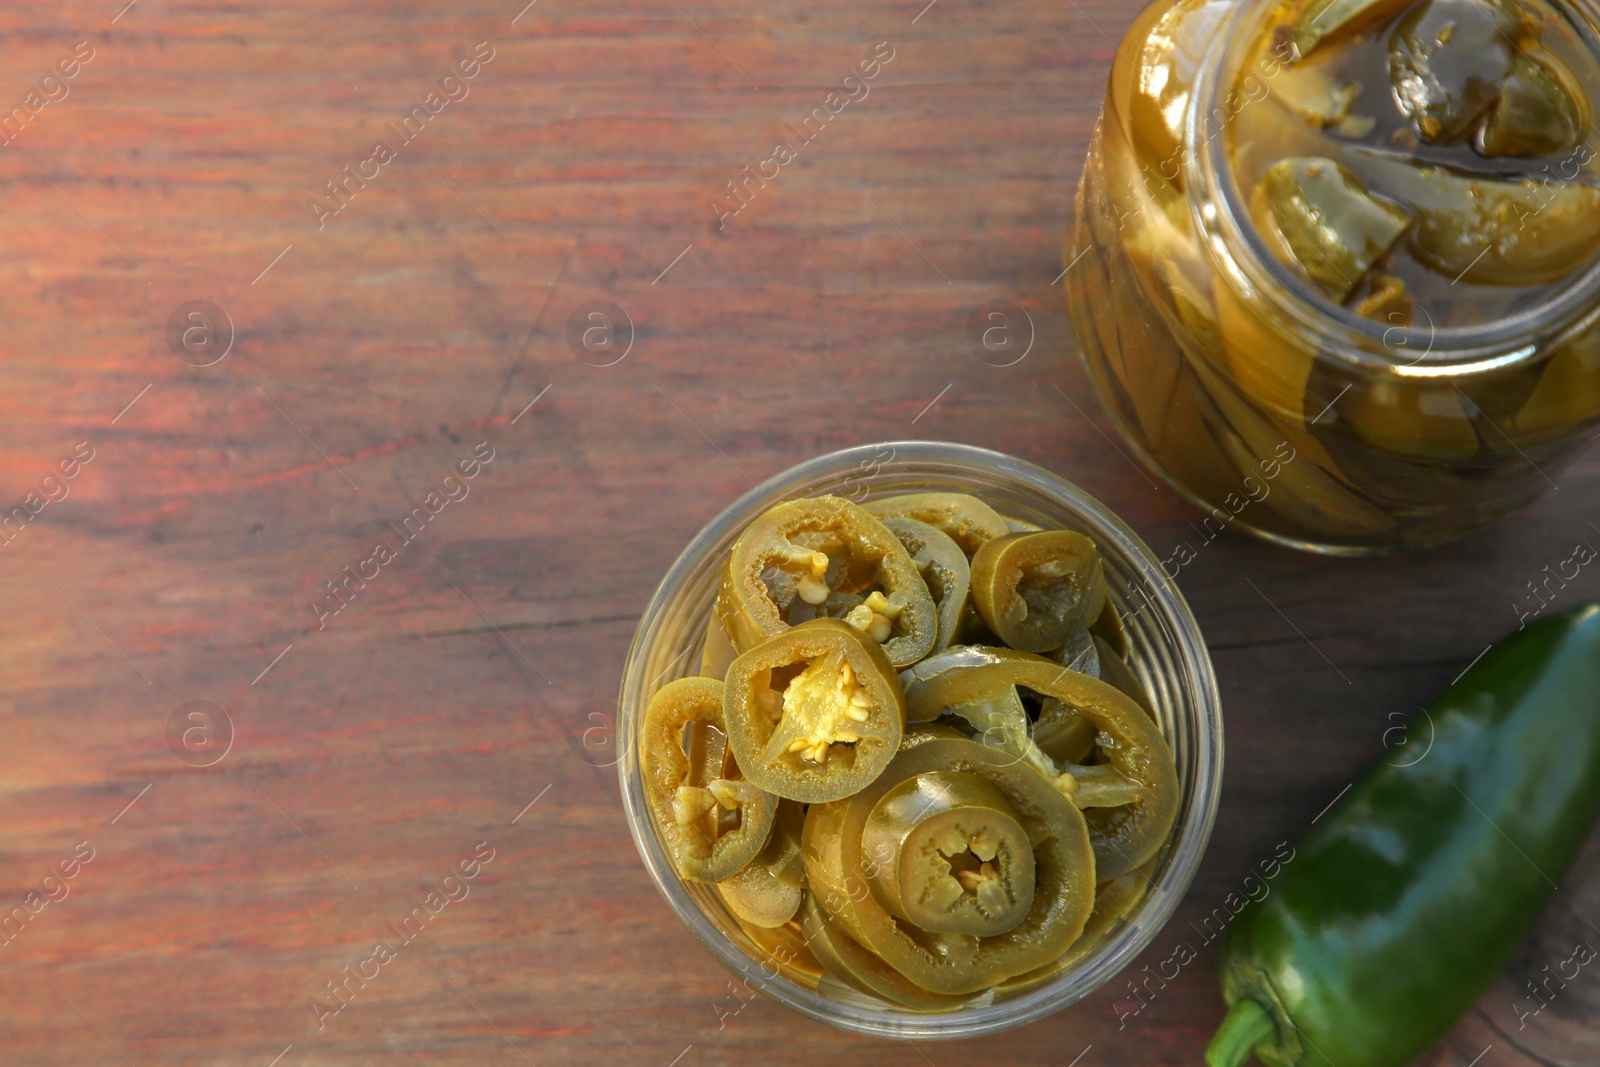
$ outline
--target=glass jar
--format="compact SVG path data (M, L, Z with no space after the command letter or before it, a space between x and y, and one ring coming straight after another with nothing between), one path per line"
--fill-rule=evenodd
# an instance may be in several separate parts
M1230 526L1307 550L1356 556L1419 547L1455 538L1523 507L1550 488L1564 465L1593 439L1600 420L1600 265L1581 265L1526 305L1470 325L1394 324L1358 315L1326 299L1271 252L1256 229L1230 163L1231 132L1250 108L1263 106L1290 53L1262 50L1263 34L1283 11L1282 0L1158 0L1139 17L1119 47L1079 188L1075 232L1068 244L1068 301L1079 346L1103 406L1144 460L1205 512L1208 537ZM1594 9L1582 0L1556 8L1567 22L1545 32L1595 56ZM1594 149L1585 141L1563 178L1595 179ZM1301 144L1284 144L1283 155L1309 154Z
M1205 643L1183 597L1143 541L1104 506L1070 483L1032 464L985 449L938 442L891 442L825 454L775 476L737 500L699 533L669 570L640 620L624 671L617 722L619 780L630 832L651 878L681 921L745 986L816 1020L863 1034L912 1038L957 1038L981 1035L1032 1021L1082 999L1129 964L1168 921L1196 872L1215 819L1222 773L1223 735L1218 693ZM796 935L755 931L759 942L735 920L711 885L680 880L647 811L638 747L639 730L650 698L664 683L695 674L728 553L749 522L781 500L832 493L860 502L879 496L926 491L967 492L986 501L1009 520L1081 531L1094 539L1103 559L1109 598L1122 617L1129 641L1129 665L1154 699L1160 727L1174 754L1181 800L1171 836L1155 861L1144 896L1089 952L1046 980L984 993L953 1012L921 1013L872 998L796 962Z

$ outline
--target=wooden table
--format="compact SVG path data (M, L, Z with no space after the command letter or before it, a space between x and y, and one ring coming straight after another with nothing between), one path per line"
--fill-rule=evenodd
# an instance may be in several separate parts
M38 510L0 545L8 609L1 620L0 901L32 905L0 954L0 1062L40 1064L834 1064L1193 1065L1220 1015L1212 945L1133 1017L1121 981L1072 1010L979 1046L883 1043L835 1032L760 1000L729 1015L730 980L673 919L634 855L611 774L576 741L611 705L633 625L659 576L693 532L750 484L826 449L908 435L963 441L1018 453L1085 485L1161 548L1196 537L1191 511L1120 457L1076 359L1058 278L1073 192L1115 40L1136 10L1123 0L735 4L732 0L339 4L95 0L0 11L1 103L26 110L1 156L4 297L0 504ZM1363 563L1309 558L1229 535L1205 547L1180 580L1211 641L1229 722L1226 788L1211 850L1183 910L1129 975L1165 959L1279 842L1294 838L1385 745L1385 735L1515 622L1513 603L1579 540L1594 541L1600 458L1589 454L1525 517L1429 555ZM1586 976L1519 1033L1508 978L1426 1063L1449 1064L1592 1063L1600 979ZM765 183L732 200L726 183L772 169L773 148L877 49L893 58ZM991 299L1026 308L1038 332L1027 359L995 368L968 342L967 319ZM588 301L615 303L632 323L632 348L615 363L567 343ZM1592 933L1563 905L1518 966L1524 978ZM391 960L363 962L433 892L426 929ZM378 974L319 1012L350 968ZM34 84L64 58L75 74L30 99ZM1587 571L1560 598L1596 595ZM367 565L379 540L404 550ZM65 459L75 479L43 481Z

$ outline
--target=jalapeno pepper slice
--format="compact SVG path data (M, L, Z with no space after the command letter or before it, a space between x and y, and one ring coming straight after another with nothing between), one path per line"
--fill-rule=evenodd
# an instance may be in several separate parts
M1008 980L998 989L1012 995L1034 988L1056 977L1095 948L1123 917L1132 911L1144 897L1151 884L1150 876L1144 867L1099 884L1096 888L1094 908L1080 936L1057 960Z
M721 680L725 677L727 668L738 654L728 635L727 630L714 611L712 617L708 622L703 645L699 672L700 676Z
M730 911L745 924L762 928L777 928L792 920L798 911L804 891L804 869L800 840L804 818L803 806L787 799L778 800L776 817L766 845L756 857L728 878L717 883L717 889Z
M908 518L922 522L941 530L954 540L969 557L985 542L1010 532L1006 521L992 507L975 497L958 493L928 492L885 497L867 501L863 506L879 519Z
M856 942L830 920L813 895L808 895L801 909L800 921L810 948L831 975L865 994L878 996L901 1006L924 1011L948 1011L972 999L968 997L946 996L924 990L886 964L876 955Z
M1056 698L1050 697L1044 700L1040 715L1032 728L1032 738L1039 748L1058 765L1087 763L1094 753L1098 732L1092 721Z
M1517 39L1522 36L1519 16L1510 6L1494 0L1428 0L1403 15L1389 44L1389 70L1393 98L1400 111L1410 119L1417 134L1426 143L1447 143L1464 137L1493 109L1500 95L1500 83L1512 72L1518 53Z
M1129 697L1105 682L1065 669L1045 658L1008 649L961 649L961 660L938 672L919 664L920 676L910 672L904 689L909 721L936 719L945 709L996 703L1008 688L1023 686L1045 697L1053 697L1094 724L1098 735L1089 763L1068 763L1055 783L1087 816L1101 880L1115 877L1143 863L1159 851L1175 818L1178 794L1176 773L1171 752L1151 717ZM1013 753L1014 758L1038 769L1043 753L1031 739L1027 747ZM953 649L939 659L954 660Z
M930 652L942 651L953 643L967 605L970 582L970 566L967 557L952 538L937 528L914 519L890 517L882 520L907 550L927 586L937 611L938 633Z
M680 876L689 880L715 882L733 875L761 851L772 827L777 798L740 777L738 766L710 754L723 751L705 744L711 735L690 728L689 750L685 749L685 732L693 724L725 731L723 684L711 679L692 677L673 681L654 694L643 720L641 761L647 805L658 832Z
M891 760L900 743L904 724L904 702L893 668L879 643L848 624L831 619L816 619L787 630L739 656L727 670L724 705L730 749L747 779L774 794L805 803L820 803L848 796L872 781Z
M927 931L988 936L1006 933L1023 921L1031 905L1035 884L1035 867L1031 843L1008 796L987 778L971 772L930 771L908 778L887 792L868 815L861 844L868 856L894 856L892 861L874 864L867 880L879 904L895 916Z
M1061 647L1076 632L1086 629L1103 612L1106 596L1103 565L1091 539L1075 531L1057 530L1007 535L984 543L972 560L972 599L985 624L1011 648L1029 652L1042 652Z
M1100 677L1098 653L1091 631L1086 629L1073 632L1064 644L1048 654L1048 658L1069 669L1095 677Z
M1408 0L1313 0L1301 10L1298 18L1288 30L1288 37L1294 48L1294 55L1297 60L1305 59L1323 42L1352 35L1394 15L1405 7Z
M1370 194L1357 175L1334 160L1321 157L1293 157L1274 164L1261 179L1251 203L1258 230L1284 262L1299 269L1336 299L1343 301L1365 274L1410 227L1412 219L1404 211Z
M1118 655L1110 646L1096 637L1096 641L1100 671L1098 677L1133 699L1147 715L1154 719L1154 703L1148 692L1122 656Z
M1126 659L1129 652L1129 644L1126 631L1119 614L1108 596L1100 616L1089 627L1091 634L1105 642L1118 657Z
M946 995L973 993L1056 958L1079 936L1093 905L1094 857L1082 816L1036 772L1016 764L1007 755L966 739L928 737L901 752L882 776L855 797L809 809L803 838L808 880L829 917L898 972L922 988ZM867 836L868 821L883 799L899 785L929 772L981 776L1003 793L1034 853L1034 887L1023 919L1007 931L989 936L928 930L897 919L877 901L868 881L885 867L903 862L890 840ZM910 861L921 883L932 883L939 874L954 878L975 857L974 836L952 855L941 848Z
M1501 84L1498 103L1479 132L1476 148L1484 156L1520 156L1562 153L1575 148L1581 141L1589 120L1586 95L1571 84L1576 80L1568 69L1551 55L1541 58L1529 54L1526 45L1519 47L1510 72Z
M926 656L938 635L938 617L927 587L901 542L872 514L842 497L826 496L779 503L756 519L734 545L717 602L717 613L736 648L743 652L817 614L817 608L837 613L882 644L892 664L904 666Z
M908 722L922 722L945 716L966 724L965 734L989 747L999 749L1027 762L1045 777L1054 780L1061 772L1032 742L1029 716L1014 685L997 685L980 691L963 686L963 670L993 663L993 649L961 645L925 660L901 673L902 687L919 691L918 711L913 715L908 708Z
M761 961L762 974L766 975L769 965L768 960L777 965L777 973L783 973L786 967L812 985L824 972L824 968L813 952L810 944L811 938L801 926L798 914L795 919L779 927L768 928L756 926L734 916L741 929L767 958Z

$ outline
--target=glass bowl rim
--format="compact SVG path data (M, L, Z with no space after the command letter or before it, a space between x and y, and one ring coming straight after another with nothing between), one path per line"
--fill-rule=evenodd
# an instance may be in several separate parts
M1108 982L1148 946L1169 921L1195 877L1213 829L1220 800L1224 743L1219 693L1206 645L1188 604L1147 544L1104 504L1073 483L1033 463L993 450L948 441L906 440L859 445L822 454L781 471L742 494L701 529L670 566L641 616L630 646L619 693L616 729L618 783L633 843L653 883L682 923L722 965L774 1000L814 1020L867 1036L928 1039L976 1037L1032 1022L1079 1001ZM1178 637L1172 652L1183 674L1195 750L1195 778L1188 788L1190 811L1164 870L1136 912L1138 922L1124 923L1108 942L1065 976L1001 1002L940 1013L891 1013L841 1003L782 978L767 975L760 963L713 924L686 891L651 829L639 775L628 773L634 759L635 731L629 708L646 704L643 654L662 616L704 558L737 527L747 524L764 501L793 498L808 483L832 475L842 479L875 463L885 472L899 468L956 467L1018 483L1080 517L1093 537L1108 537L1142 572L1142 594Z

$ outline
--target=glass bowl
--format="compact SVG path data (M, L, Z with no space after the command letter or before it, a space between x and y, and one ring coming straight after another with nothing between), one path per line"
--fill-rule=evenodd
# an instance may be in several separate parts
M810 1018L861 1034L922 1039L971 1037L1025 1024L1072 1004L1106 983L1136 957L1170 918L1197 870L1214 822L1222 777L1223 737L1218 691L1203 638L1185 601L1152 552L1132 530L1085 491L1037 466L994 451L943 442L912 441L853 447L814 458L769 479L730 505L695 537L669 570L640 620L625 667L617 723L619 781L630 831L647 870L672 909L712 955L754 989ZM954 491L979 496L1009 520L1080 531L1094 539L1102 556L1110 598L1124 620L1130 644L1129 665L1155 700L1159 725L1174 754L1181 798L1172 835L1149 871L1150 886L1140 903L1105 934L1098 945L1046 983L1019 991L986 993L952 1012L920 1013L865 996L826 975L819 979L761 948L738 924L710 885L682 882L657 836L646 806L636 739L650 698L663 683L695 674L723 567L734 542L756 516L780 501L829 493L856 500L916 491Z

